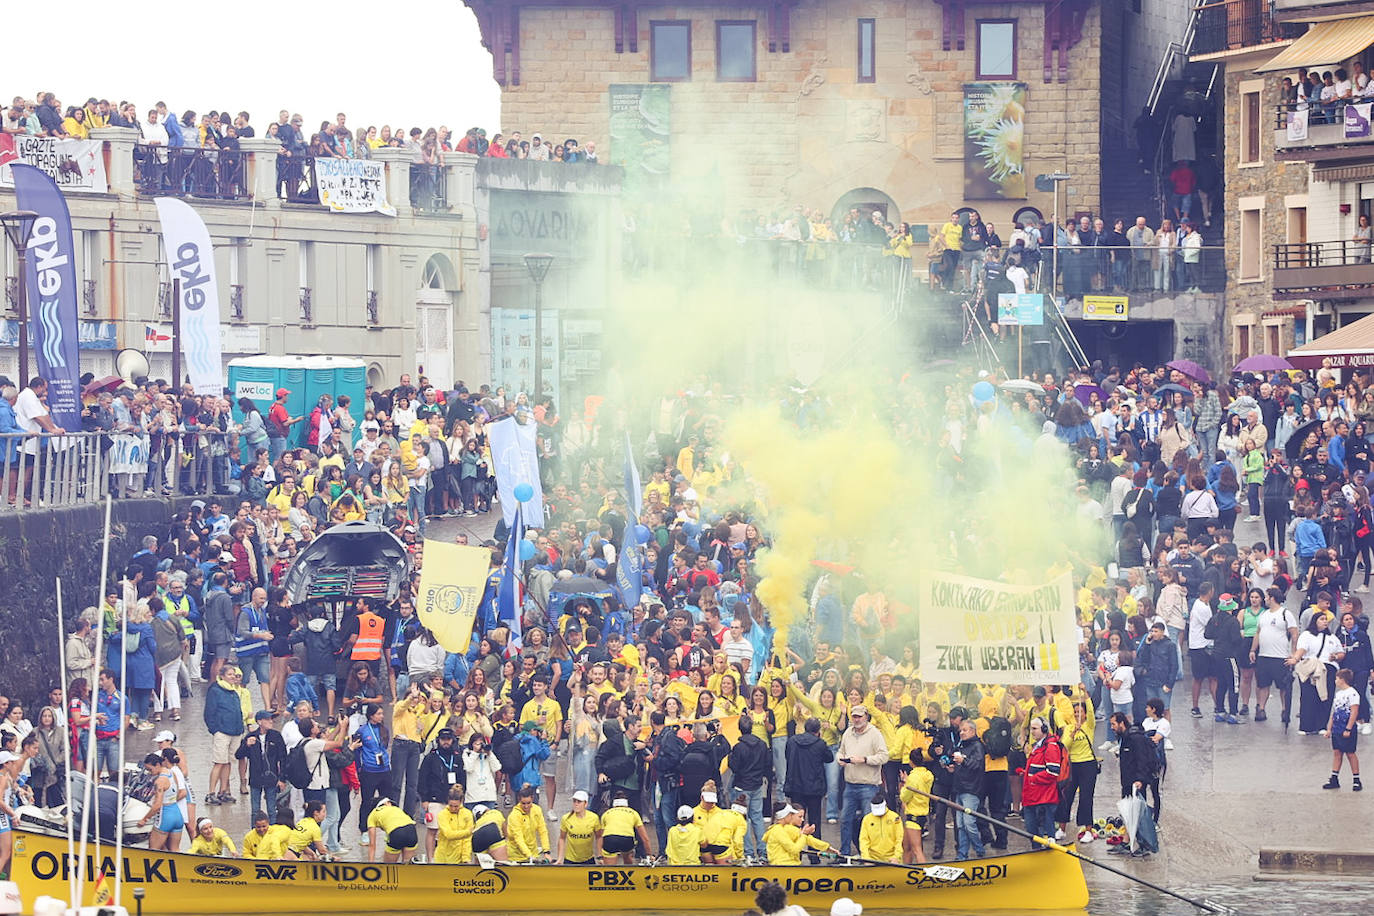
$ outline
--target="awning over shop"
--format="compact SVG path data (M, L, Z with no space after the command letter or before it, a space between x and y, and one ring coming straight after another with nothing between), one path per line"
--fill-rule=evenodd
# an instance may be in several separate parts
M1256 71L1265 72L1296 69L1303 66L1330 65L1339 64L1356 55L1374 43L1374 15L1313 23L1308 31Z
M1374 367L1374 315L1369 315L1288 352L1287 359L1295 368L1314 369L1322 367L1324 363L1333 369L1356 369Z

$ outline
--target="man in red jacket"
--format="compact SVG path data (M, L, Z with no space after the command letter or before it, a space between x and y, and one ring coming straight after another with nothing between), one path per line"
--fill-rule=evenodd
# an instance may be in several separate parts
M1036 715L1031 721L1029 728L1030 747L1028 751L1023 783L1023 819L1027 830L1037 837L1052 838L1055 830L1054 815L1059 799L1058 785L1061 769L1068 765L1064 749L1057 736L1051 733L1044 719Z

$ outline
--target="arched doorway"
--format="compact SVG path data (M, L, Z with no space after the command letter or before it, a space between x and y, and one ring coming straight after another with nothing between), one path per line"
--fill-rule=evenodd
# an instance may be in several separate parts
M1039 209L1031 206L1023 206L1014 213L1013 218L1013 224L1017 226L1024 226L1027 220L1034 220L1034 223L1037 227L1043 220L1043 214Z
M881 212L884 220L895 223L901 221L901 209L891 197L882 191L871 188L858 188L850 191L841 196L832 209L831 218L837 228L851 209L858 209L862 217L869 218L874 211Z
M427 260L421 273L420 287L417 291L415 323L415 365L418 373L427 377L432 384L441 389L449 389L453 383L453 290L457 284L452 263L444 254L436 253Z

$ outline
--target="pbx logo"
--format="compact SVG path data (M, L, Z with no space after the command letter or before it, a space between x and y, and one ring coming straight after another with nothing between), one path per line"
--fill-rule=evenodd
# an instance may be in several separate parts
M588 875L588 890L593 891L635 891L635 886L632 872L625 870L589 870Z

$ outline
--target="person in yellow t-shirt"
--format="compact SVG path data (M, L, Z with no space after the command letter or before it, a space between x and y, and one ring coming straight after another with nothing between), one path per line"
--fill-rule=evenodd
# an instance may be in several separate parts
M829 844L814 837L815 825L803 825L803 812L785 803L775 815L775 822L765 833L763 839L766 846L769 864L774 866L801 865L801 852L808 848L821 852L829 852L831 848Z
M589 794L583 790L579 790L572 795L572 810L561 818L555 864L589 865L597 863L596 850L602 836L601 818L587 809Z
M287 843L287 858L299 858L316 860L328 853L322 837L321 825L326 816L326 807L324 802L317 800L306 801L304 808L304 816L296 825Z
M702 864L702 848L705 844L701 828L694 822L695 814L693 808L683 804L677 811L678 823L668 831L666 850L669 864L673 866L694 866Z
M292 815L288 812L279 815L277 823L268 828L257 848L256 858L263 860L277 860L286 859L288 852L288 842L294 831L294 823Z
M1073 703L1073 718L1060 728L1060 740L1067 753L1072 768L1070 780L1060 786L1060 799L1056 812L1057 827L1072 841L1075 837L1069 832L1068 825L1075 794L1078 795L1077 821L1080 835L1077 840L1081 843L1091 843L1094 835L1089 829L1094 822L1093 800L1098 772L1098 760L1094 747L1094 735L1095 721L1089 705L1076 699Z
M903 846L903 829L901 819L898 814L888 808L885 795L878 791L871 799L870 812L863 817L860 827L859 842L860 855L864 858L901 865Z
M616 790L611 807L601 814L602 831L600 844L601 854L605 864L621 864L630 865L634 863L635 841L637 837L647 850L649 841L647 830L639 813L629 806L628 793L624 790Z
M414 820L404 811L399 808L388 798L380 799L367 820L369 847L369 861L377 861L377 847L379 839L385 839L384 862L390 864L398 862L406 865L419 841Z
M238 857L238 851L228 833L215 826L210 818L203 817L198 820L196 834L189 850L189 854L215 857L221 856ZM258 836L255 830L249 835Z
M271 823L266 814L260 812L255 816L253 828L245 834L242 845L242 856L247 859L256 859L262 842L270 828Z
M464 788L460 785L455 785L450 789L446 807L438 813L437 820L438 841L436 845L434 860L436 864L470 864L473 855L472 842L475 825L473 813L464 806Z
M912 767L905 780L900 794L903 807L903 817L906 863L924 863L923 838L930 807L930 799L922 793L931 793L933 789L934 775L922 749L914 749L908 757Z
M499 809L476 803L472 810L474 826L471 842L472 851L476 855L487 854L499 861L509 861L509 853L505 840L504 830L505 820Z

